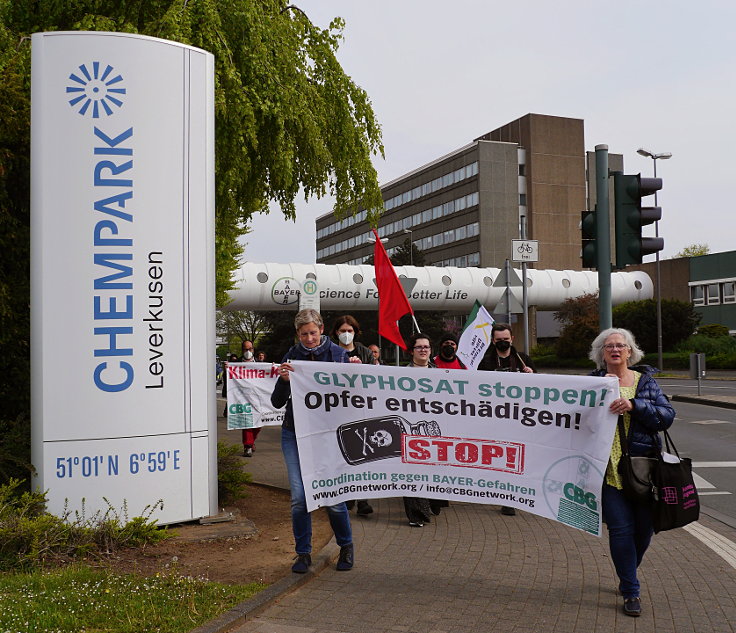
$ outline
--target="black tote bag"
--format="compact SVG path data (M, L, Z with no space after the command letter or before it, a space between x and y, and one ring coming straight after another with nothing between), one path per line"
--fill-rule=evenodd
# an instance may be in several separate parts
M690 458L681 458L666 430L664 434L667 453L673 454L679 461L675 463L666 462L661 454L658 459L658 463L653 476L654 492L653 517L653 524L655 533L681 527L698 520L700 507L699 499L692 475L692 466Z

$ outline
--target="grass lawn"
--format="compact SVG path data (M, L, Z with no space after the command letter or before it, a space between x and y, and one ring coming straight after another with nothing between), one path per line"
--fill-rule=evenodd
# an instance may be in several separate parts
M0 633L137 633L146 632L185 633L211 619L263 589L265 585L254 583L247 585L225 585L197 579L163 575L148 578L132 575L116 575L112 572L95 570L80 565L50 571L23 573L0 573Z

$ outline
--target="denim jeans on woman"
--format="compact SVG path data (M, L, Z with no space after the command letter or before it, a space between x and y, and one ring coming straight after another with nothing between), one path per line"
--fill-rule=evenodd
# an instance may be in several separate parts
M312 549L312 525L311 514L307 511L305 491L301 474L296 436L293 430L282 427L281 446L287 468L291 497L292 526L296 545L295 550L297 554L310 554ZM352 535L349 514L345 502L325 507L328 513L329 520L336 539L337 545L341 547L352 543Z
M640 597L640 586L637 576L637 569L650 543L653 532L651 506L633 503L625 498L621 490L604 483L602 491L602 506L603 518L607 525L611 555L617 574L620 580L619 589L624 598Z

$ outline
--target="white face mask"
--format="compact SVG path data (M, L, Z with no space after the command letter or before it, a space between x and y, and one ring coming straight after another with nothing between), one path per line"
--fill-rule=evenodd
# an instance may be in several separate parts
M253 352L250 350L246 350L244 354L244 358L247 360L249 360L253 358Z
M338 336L339 341L344 345L348 345L353 342L354 337L354 333L350 332L341 332Z

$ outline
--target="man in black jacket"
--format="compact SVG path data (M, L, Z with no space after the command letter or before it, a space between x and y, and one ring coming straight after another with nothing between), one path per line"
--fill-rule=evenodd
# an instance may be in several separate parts
M492 371L506 371L530 373L536 373L536 370L529 356L516 350L513 345L513 333L510 325L505 323L493 323L491 337L491 346L480 363L478 369ZM502 506L501 513L508 516L514 516L516 512L513 507Z
M537 372L529 356L516 350L513 344L514 337L511 326L505 323L494 323L492 327L491 340L491 346L480 363L478 369L492 371L506 371L532 373Z

